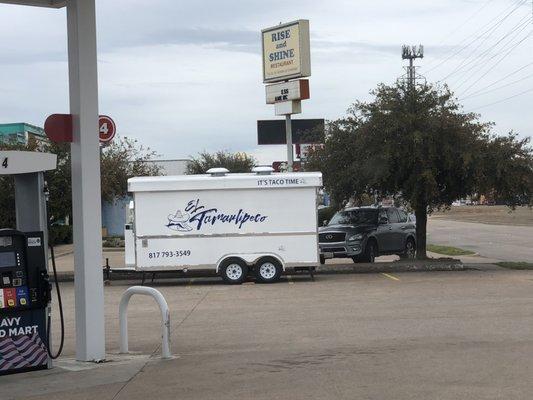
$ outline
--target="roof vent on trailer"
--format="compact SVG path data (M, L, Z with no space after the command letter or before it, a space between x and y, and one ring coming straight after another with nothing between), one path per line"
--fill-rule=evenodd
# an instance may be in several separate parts
M219 176L225 176L228 172L229 174L229 170L225 168L212 168L208 170L207 169L207 173L214 177Z
M252 170L252 172L256 173L258 175L270 175L275 170L271 167L267 166L257 166L259 167L254 167Z

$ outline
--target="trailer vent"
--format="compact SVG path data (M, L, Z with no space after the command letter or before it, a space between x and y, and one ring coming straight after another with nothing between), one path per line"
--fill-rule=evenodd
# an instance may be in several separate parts
M229 174L229 170L225 168L211 168L206 172L212 176L225 176L228 172Z
M257 167L252 168L252 172L256 173L258 175L270 175L275 170L271 167L267 166L261 166Z

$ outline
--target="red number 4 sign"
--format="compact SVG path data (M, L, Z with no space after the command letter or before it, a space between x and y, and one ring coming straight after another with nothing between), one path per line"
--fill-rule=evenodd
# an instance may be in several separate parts
M99 116L99 138L101 143L107 143L111 141L114 137L116 133L116 126L114 122L110 117L106 116Z

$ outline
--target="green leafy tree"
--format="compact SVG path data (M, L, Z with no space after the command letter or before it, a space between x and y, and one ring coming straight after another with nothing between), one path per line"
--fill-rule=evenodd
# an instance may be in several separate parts
M493 193L496 198L512 207L532 203L533 193L533 153L528 139L520 140L516 134L512 133L502 137L491 134L492 124L480 122L478 114L464 113L448 88L430 85L412 87L399 83L393 86L380 85L371 93L375 98L369 102L356 102L349 110L346 118L330 123L324 149L318 150L311 155L307 168L323 171L325 187L339 203L347 199L360 199L365 195L400 196L415 210L417 230L417 258L426 258L427 215L436 209L449 207L454 200L483 193Z
M139 144L136 140L118 136L113 142L102 150L101 159L101 178L102 200L110 202L127 195L127 179L134 176L159 175L162 170L151 161L158 155L153 151ZM26 145L8 143L0 144L0 149L7 150L41 151L57 154L57 166L55 170L44 172L49 191L48 214L52 223L70 218L72 214L71 183L71 168L70 143L54 143L50 142L38 147L33 143ZM13 177L0 177L0 226L15 226L14 203L15 205Z
M162 169L153 163L153 160L157 158L157 153L149 148L142 145L135 139L123 137L119 137L103 149L101 159L101 172L102 200L110 202L118 198L124 198L127 194L127 180L132 177L137 176L156 176L161 174Z
M233 153L225 151L219 151L215 153L202 152L196 157L192 157L187 167L187 174L204 174L211 168L215 168L220 167L228 169L231 173L250 172L257 163L255 158L243 152Z

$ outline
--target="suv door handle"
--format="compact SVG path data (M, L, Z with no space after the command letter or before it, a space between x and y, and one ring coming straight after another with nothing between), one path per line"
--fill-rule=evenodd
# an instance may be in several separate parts
M389 226L389 230L392 230L392 226Z
M402 226L401 229L404 230L408 229L408 226Z

